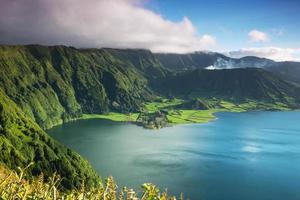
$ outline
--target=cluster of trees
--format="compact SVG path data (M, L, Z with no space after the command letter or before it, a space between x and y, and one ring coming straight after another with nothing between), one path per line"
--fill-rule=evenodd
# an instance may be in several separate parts
M141 112L138 117L137 120L137 124L142 126L145 128L153 129L157 129L162 128L168 126L167 112L169 112L166 110L162 110L155 112L151 113L147 112Z

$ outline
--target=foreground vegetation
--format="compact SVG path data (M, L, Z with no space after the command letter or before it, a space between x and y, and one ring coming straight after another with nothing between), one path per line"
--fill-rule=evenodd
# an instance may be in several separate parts
M159 200L176 200L176 197L168 195L167 191L162 191L156 186L150 183L143 184L140 193L125 187L119 188L113 178L114 177L108 177L105 181L105 183L99 182L97 186L89 189L86 188L84 182L82 184L79 188L70 191L66 191L62 189L60 184L63 179L59 175L55 174L46 179L42 173L36 178L29 177L26 171L33 163L25 168L18 168L18 171L12 171L0 165L0 199L7 200L19 199L41 200L41 199L45 200L68 199L72 200L74 199L79 200L83 199L92 200ZM180 199L183 200L183 196L181 193Z

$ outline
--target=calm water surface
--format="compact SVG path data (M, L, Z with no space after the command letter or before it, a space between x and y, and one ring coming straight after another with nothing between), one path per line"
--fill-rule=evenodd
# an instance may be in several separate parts
M217 113L218 120L205 124L198 124L178 126L156 130L147 130L131 124L113 122L99 119L81 120L53 128L48 131L49 134L69 147L75 150L89 160L102 177L113 175L120 186L125 185L137 188L144 182L151 182L155 183L163 188L168 187L168 192L177 194L181 191L191 199L226 200L300 200L300 112L248 112L246 113Z

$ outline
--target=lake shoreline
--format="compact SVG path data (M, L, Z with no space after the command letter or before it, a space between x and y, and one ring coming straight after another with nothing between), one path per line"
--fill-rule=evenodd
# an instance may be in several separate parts
M145 103L144 108L142 112L125 113L117 112L110 112L105 114L85 113L78 117L57 123L52 126L45 129L48 130L56 126L70 122L79 120L94 119L104 119L116 122L129 122L138 126L141 126L147 129L159 129L167 127L188 124L194 124L196 123L201 124L210 122L216 120L215 114L221 112L238 112L261 111L296 111L300 109L291 109L286 105L279 105L275 103L265 102L248 101L240 103L234 103L229 101L223 100L217 102L219 103L214 102L214 106L207 109L200 109L178 108L178 106L183 104L186 100L174 98L176 99L162 99L158 101L149 102ZM147 115L149 116L157 113L164 113L164 122L168 123L156 123L158 122L154 119L161 116L152 116L149 121ZM146 120L137 119L142 115L146 116ZM205 101L213 102L209 100Z
M187 120L181 123L168 123L168 125L160 128L148 128L144 127L134 120L126 120L127 115L123 113L119 113L115 112L107 114L83 114L83 116L71 121L94 119L99 119L108 120L114 122L121 122L128 123L143 127L143 128L148 129L158 129L171 127L184 125L203 124L218 120L217 116L215 116L219 113L235 113L256 112L283 112L300 111L300 110L285 110L287 109L281 110L261 110L263 109L256 110L252 110L238 111L234 110L218 109L211 109L213 110L208 110L210 114L211 115L207 115L207 117L204 121L203 118L199 118L198 121L189 121ZM201 112L201 110L200 110L190 110L188 111ZM133 113L133 115L138 115L138 113ZM116 115L120 116L118 117L120 118L116 118Z

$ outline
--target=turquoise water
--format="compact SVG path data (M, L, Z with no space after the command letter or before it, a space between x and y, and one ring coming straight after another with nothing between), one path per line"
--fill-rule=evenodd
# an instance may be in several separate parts
M144 182L152 182L164 188L168 187L168 192L178 194L182 191L186 197L202 200L300 200L300 112L248 112L246 113L217 113L218 120L208 123L176 126L159 130L147 130L131 124L113 122L99 119L81 120L56 127L48 131L50 135L81 154L91 162L94 167L102 176L113 175L120 186L125 185L137 188Z

